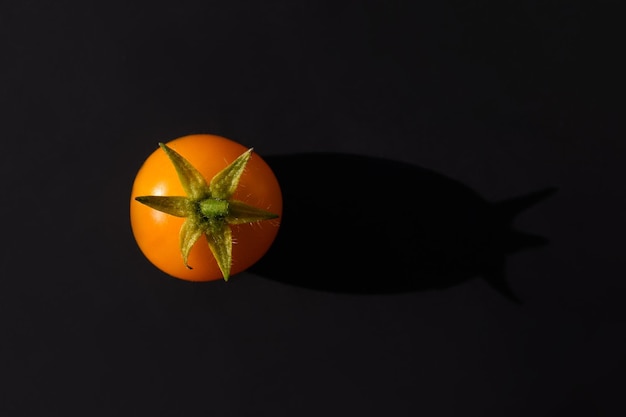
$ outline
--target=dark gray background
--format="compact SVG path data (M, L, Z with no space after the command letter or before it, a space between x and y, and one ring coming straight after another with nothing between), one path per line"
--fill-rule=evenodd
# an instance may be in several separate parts
M619 89L622 21L615 2L409 1L226 1L128 2L0 0L0 103L3 246L0 257L0 415L5 416L472 416L623 416L626 365L624 228L625 222L623 96ZM227 283L190 284L164 276L144 259L134 243L128 220L129 191L137 169L158 142L197 132L218 133L250 146L267 158L314 152L340 152L412 164L457 181L493 202L549 187L559 188L556 194L518 216L515 227L550 239L547 246L510 254L505 265L506 279L523 304L514 304L479 277L440 289L368 295L316 290L297 285L308 265L273 259L272 270L291 271L289 284L265 274L242 273ZM375 189L376 199L420 200L419 190L409 188L391 196ZM366 275L360 265L377 260L346 255L343 263ZM305 246L316 265L325 265L323 247ZM402 218L384 226L387 231L404 230L412 221ZM351 233L335 230L343 245L353 245ZM393 268L379 280L400 279Z

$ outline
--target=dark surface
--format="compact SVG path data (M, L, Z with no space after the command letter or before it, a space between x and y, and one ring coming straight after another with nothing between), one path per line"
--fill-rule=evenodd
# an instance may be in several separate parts
M624 139L620 61L622 23L615 2L403 2L181 1L174 3L5 1L0 2L0 69L2 212L6 236L0 259L0 416L496 416L500 417L623 416L626 365L625 244ZM253 147L274 166L285 190L284 226L275 246L260 264L227 282L195 284L166 277L145 260L134 243L128 220L129 190L138 167L159 142L198 132L221 134ZM544 190L557 190L507 218L508 202ZM314 202L323 215L310 223L303 220ZM315 191L329 188L332 198L314 200ZM322 237L337 239L323 247Z

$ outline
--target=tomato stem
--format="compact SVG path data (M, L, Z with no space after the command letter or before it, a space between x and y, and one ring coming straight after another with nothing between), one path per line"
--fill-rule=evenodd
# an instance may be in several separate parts
M198 203L199 209L203 216L208 219L223 218L227 216L229 212L229 201L211 198L203 200Z

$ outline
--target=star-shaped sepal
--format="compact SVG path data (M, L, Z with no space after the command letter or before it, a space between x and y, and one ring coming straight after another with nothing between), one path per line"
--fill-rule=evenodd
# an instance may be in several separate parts
M159 143L160 148L165 152L175 168L186 196L144 196L136 197L137 201L159 211L185 219L180 231L180 248L184 264L189 268L188 256L195 243L204 235L222 273L225 280L229 279L232 261L232 234L230 225L256 222L278 218L277 214L252 206L232 198L237 188L242 174L252 154L253 148L248 149L221 171L216 174L208 183L201 173L183 157L165 144Z

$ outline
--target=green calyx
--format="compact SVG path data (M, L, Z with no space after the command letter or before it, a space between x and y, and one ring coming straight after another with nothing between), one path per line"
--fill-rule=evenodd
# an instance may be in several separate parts
M200 237L205 236L225 280L229 279L232 260L232 238L230 225L256 222L277 218L278 215L231 198L237 188L241 176L252 154L252 148L247 150L208 182L186 159L163 143L159 143L160 148L166 153L176 170L186 196L142 196L134 198L139 202L161 212L186 219L180 230L180 248L184 264L189 268L188 257L191 249Z

